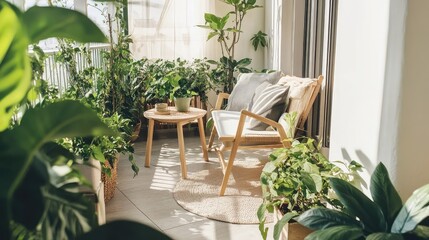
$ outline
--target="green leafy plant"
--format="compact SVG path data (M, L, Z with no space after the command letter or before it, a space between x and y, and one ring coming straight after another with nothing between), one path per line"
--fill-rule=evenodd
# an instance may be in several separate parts
M204 17L205 21L205 25L199 25L199 27L205 28L210 30L207 40L209 40L216 37L221 49L222 57L219 62L213 61L210 62L216 66L213 75L213 80L224 87L224 91L230 93L236 81L234 73L239 72L244 72L249 71L245 67L250 64L251 61L248 57L240 60L235 60L235 50L241 36L242 30L242 24L249 10L262 7L256 4L256 0L224 0L223 2L229 5L233 10L229 12L224 16L219 16L209 13L205 13Z
M27 45L49 37L64 37L83 42L102 42L107 40L97 26L81 13L71 10L52 7L33 7L24 13L4 0L0 0L0 85L8 87L0 89L0 224L0 239L75 239L97 225L93 205L81 194L77 193L77 187L85 183L79 172L73 169L69 163L75 158L68 150L56 143L57 139L90 136L115 135L100 119L95 112L76 101L65 101L44 105L39 105L22 113L22 116L14 126L10 126L11 115L23 100L30 88L31 75L30 60L27 55ZM122 230L130 230L135 237L137 226L149 233L148 229L135 224L121 221L118 225L114 223L92 233L90 239L97 239L113 225ZM158 232L158 239L170 239L163 234Z
M172 86L172 90L170 94L170 99L177 98L188 98L197 95L197 93L191 90L191 83L189 79L184 78L174 71L173 73L167 75L166 77L171 85Z
M68 136L111 134L111 132L98 118L92 111L75 102L64 102L41 108L31 109L26 112L18 125L13 128L0 133L0 158L2 162L0 166L1 175L0 180L0 208L2 213L0 217L0 238L9 239L12 234L12 227L28 229L30 231L38 231L36 227L50 216L46 203L50 196L56 195L56 199L50 200L62 206L63 201L70 201L70 197L77 197L73 193L65 194L63 186L55 185L49 171L55 164L61 165L57 158L64 156L63 148L51 141L55 139ZM31 77L30 61L27 55L27 47L29 43L34 43L41 39L57 35L70 37L82 41L102 41L106 40L99 29L87 18L81 14L70 10L47 7L32 7L26 12L21 12L15 7L4 1L0 1L0 22L7 25L1 27L3 32L0 36L0 74L1 84L11 86L0 94L2 106L12 107L21 102L22 98L26 95L30 85ZM59 222L75 221L76 225L71 231L76 233L82 230L81 226L94 226L84 213L80 219L72 217ZM10 112L0 112L2 130L9 125ZM71 26L58 34L62 21L70 21L78 25L86 24L82 26ZM95 34L91 36L79 37L88 30ZM85 208L81 208L82 212L92 205L87 204ZM43 22L51 22L48 27ZM85 125L81 125L81 121L86 121ZM61 14L61 21L57 21ZM47 150L48 146L54 147ZM47 230L46 234L51 235ZM50 227L45 225L41 227Z
M10 221L21 225L30 231L42 231L44 238L49 238L57 234L71 236L83 233L96 225L91 214L92 204L75 191L81 182L71 181L77 173L71 171L68 161L74 156L53 140L65 137L88 136L94 136L113 133L110 129L100 121L95 112L76 102L70 101L65 101L27 110L19 125L0 134L0 155L2 160L14 159L7 164L3 163L0 167L1 172L9 172L1 180L9 186L9 191L13 191L10 197L11 202L2 204L7 210L1 211L9 214L2 215L1 234L7 234L9 224L4 224ZM59 214L64 214L68 217L61 220L51 221ZM54 170L61 168L68 174L62 175ZM53 231L56 223L63 231ZM66 203L75 201L74 206ZM37 228L40 222L41 229ZM1 196L5 196L3 190ZM70 225L73 221L76 225ZM85 121L84 126L81 121Z
M253 71L247 67L251 64L251 58L244 58L238 61L230 58L225 57L221 57L219 62L212 60L208 62L214 66L210 74L210 76L214 84L219 87L223 87L223 91L228 93L232 92L232 90L237 81L236 77L235 77L234 73L249 73Z
M63 145L85 161L87 161L92 158L101 162L103 172L110 176L111 167L115 166L115 161L118 161L119 154L128 154L128 159L131 163L131 166L134 172L134 176L138 175L139 169L135 162L133 152L134 154L134 148L130 142L131 130L129 127L129 119L125 119L116 113L109 117L104 117L99 115L100 119L111 129L118 133L116 136L81 137L70 139L64 139L60 142ZM104 165L105 161L108 161L109 165Z
M407 201L404 205L399 195L390 180L387 170L383 164L379 163L371 176L370 189L372 200L363 193L349 183L343 180L334 178L330 178L330 185L334 190L339 199L344 206L345 209L337 210L322 208L314 208L302 213L298 220L301 224L310 228L319 230L309 235L306 239L343 239L346 235L349 240L358 239L429 239L429 225L427 220L429 219L429 184L417 189Z
M262 6L256 5L256 0L226 0L222 2L224 2L232 7L233 11L229 12L224 16L217 16L213 14L209 13L205 13L204 17L205 21L205 25L199 25L199 26L210 30L207 40L216 37L220 45L223 57L224 55L231 59L234 59L235 49L236 45L239 41L241 36L242 30L242 24L245 17L248 12L249 11L256 8L260 8ZM232 24L232 26L227 26L228 22ZM229 18L232 16L232 19Z
M96 68L92 66L91 57L91 51L85 46L80 46L75 42L68 40L60 40L60 50L55 57L56 61L64 65L68 72L70 86L62 94L62 98L55 100L68 99L78 100L95 110L103 121L113 130L121 134L114 137L79 138L71 139L67 139L61 142L77 155L86 161L92 158L104 163L106 159L109 163L110 167L103 164L103 171L109 175L110 171L118 157L118 154L127 154L132 168L136 176L139 170L134 160L133 154L134 150L131 140L131 131L132 127L139 122L143 111L144 103L141 90L142 82L139 77L142 61L132 61L129 55L128 45L124 44L122 40L119 45L115 45L111 52L105 53L108 57L104 61L108 61L113 54L116 57L121 70L119 73L117 68L112 69ZM112 101L106 95L113 94L111 86L114 86L114 95L112 99L117 103L113 109ZM85 59L85 64L78 64L77 60L79 55L81 59ZM49 91L47 95L42 95L45 100L50 98ZM78 65L85 65L88 67L79 70ZM122 58L118 57L118 52L122 52ZM115 81L110 78L113 73ZM120 35L121 39L126 37Z
M267 235L268 229L264 227L265 221L265 212L274 212L275 208L279 209L284 216L274 227L274 239L279 239L280 234L283 227L286 223L306 210L316 207L325 207L329 205L336 208L342 208L342 204L334 197L330 193L329 178L334 177L352 181L353 173L361 167L358 163L353 162L347 167L343 166L342 168L330 162L320 151L320 144L316 147L313 139L307 139L304 141L294 140L290 148L280 148L271 153L269 157L269 161L264 168L261 177L261 181L264 200L258 211L258 217L260 221L260 230L264 240Z
M126 118L131 120L133 126L141 121L143 114L146 101L144 97L144 93L147 87L147 82L144 81L143 72L143 67L148 59L142 59L137 61L133 61L129 66L129 73L125 79L125 83L123 89L124 101L120 110L120 114Z
M153 61L148 61L144 68L144 76L148 84L147 89L144 94L146 101L150 104L161 103L166 102L170 98L170 94L173 88L170 82L170 78L165 77L175 71L176 65L176 61L160 59L157 59Z
M263 31L258 31L258 33L254 34L254 35L251 39L252 47L253 45L255 52L260 47L266 47L268 46L267 35L268 34L261 32Z
M196 59L192 62L185 60L179 59L173 60L168 60L158 59L154 61L146 60L141 73L146 80L143 81L147 82L147 89L145 92L144 96L147 102L152 104L156 103L165 102L168 98L172 99L174 95L179 96L193 96L197 95L201 97L202 101L207 101L207 96L206 95L207 91L213 89L213 85L209 78L209 70L210 66L205 59Z
M132 41L130 37L123 32L125 30L119 30L117 42L118 43L114 44L112 24L112 20L109 14L108 19L111 45L109 51L104 51L103 55L106 65L106 69L100 77L99 79L104 86L105 92L104 94L106 110L111 114L114 112L120 112L123 107L125 95L124 92L125 84L125 80L128 76L129 70L133 60L129 49L129 45ZM125 23L123 23L122 9L118 7L116 9L116 17L119 21L119 29L124 29L120 27Z

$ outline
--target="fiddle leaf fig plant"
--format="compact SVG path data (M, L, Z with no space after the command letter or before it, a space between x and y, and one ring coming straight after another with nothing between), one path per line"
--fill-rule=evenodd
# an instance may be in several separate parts
M428 239L429 237L429 184L423 186L416 190L404 205L399 195L390 180L388 172L383 163L379 163L371 176L370 189L372 200L363 193L349 183L343 180L334 178L330 178L330 185L345 208L337 210L322 208L316 208L310 209L299 216L297 221L303 225L316 231L306 237L306 240L319 239L344 239L344 236L351 240L356 239Z
M234 74L238 72L247 72L251 71L247 67L250 63L252 59L246 58L237 61L235 54L236 47L240 40L242 31L243 22L248 12L254 9L263 7L256 4L256 0L224 0L223 2L230 6L233 10L222 16L216 16L215 14L205 13L204 17L205 21L205 25L197 25L200 27L210 30L208 34L207 40L215 38L219 44L221 50L222 58L218 61L211 61L215 66L212 76L213 81L219 85L224 87L224 91L229 93L231 92L236 81ZM260 36L264 36L262 32L257 34L257 39L252 41L253 46L256 44L255 51L258 46L264 46L266 42L261 39Z

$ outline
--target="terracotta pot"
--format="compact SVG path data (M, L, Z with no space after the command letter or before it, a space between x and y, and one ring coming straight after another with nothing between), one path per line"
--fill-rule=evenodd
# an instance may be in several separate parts
M292 221L285 225L283 229L279 239L282 240L304 240L304 238L308 235L313 232L312 230L294 221L293 223ZM274 212L274 224L276 224L283 216L279 209L276 208Z

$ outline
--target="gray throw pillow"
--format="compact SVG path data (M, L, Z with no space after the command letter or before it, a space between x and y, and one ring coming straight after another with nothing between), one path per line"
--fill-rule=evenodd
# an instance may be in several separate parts
M281 72L274 72L272 73L243 73L238 76L237 84L234 87L233 91L232 91L228 100L228 104L226 110L231 111L240 111L243 109L247 109L248 104L250 103L254 94L255 90L260 84L264 82L268 82L274 84L279 80L281 76Z
M258 87L255 92L253 99L253 104L250 111L261 116L272 120L277 122L286 109L287 105L287 99L289 90L289 86L276 85L268 84L270 85L264 84ZM268 126L268 125L253 118L250 118L248 129L253 130L265 130Z

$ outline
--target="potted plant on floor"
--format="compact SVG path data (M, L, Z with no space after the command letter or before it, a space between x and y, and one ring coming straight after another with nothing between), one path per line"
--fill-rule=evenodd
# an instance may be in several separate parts
M285 225L291 220L306 210L316 207L325 207L329 205L335 208L342 208L341 204L331 193L331 189L328 181L330 177L335 177L347 180L352 182L355 171L361 168L361 165L352 161L348 167L344 166L340 167L330 162L320 151L320 145L316 147L315 140L307 138L300 141L294 140L290 148L279 148L269 155L269 161L264 168L261 177L261 181L263 193L263 202L258 211L258 216L260 223L260 230L264 239L266 239L268 230L264 225L266 212L274 213L277 221L274 227L274 239L287 239L288 236L294 236L293 238L289 237L289 239L303 239L310 231L295 223Z
M298 222L316 231L309 235L306 239L327 239L331 240L342 239L384 239L388 240L413 239L429 239L429 184L423 186L415 191L404 205L399 195L390 180L387 170L383 164L379 163L371 177L370 185L370 189L372 200L352 185L344 180L332 178L330 180L330 185L345 208L337 210L322 208L314 208L305 212L298 218Z

